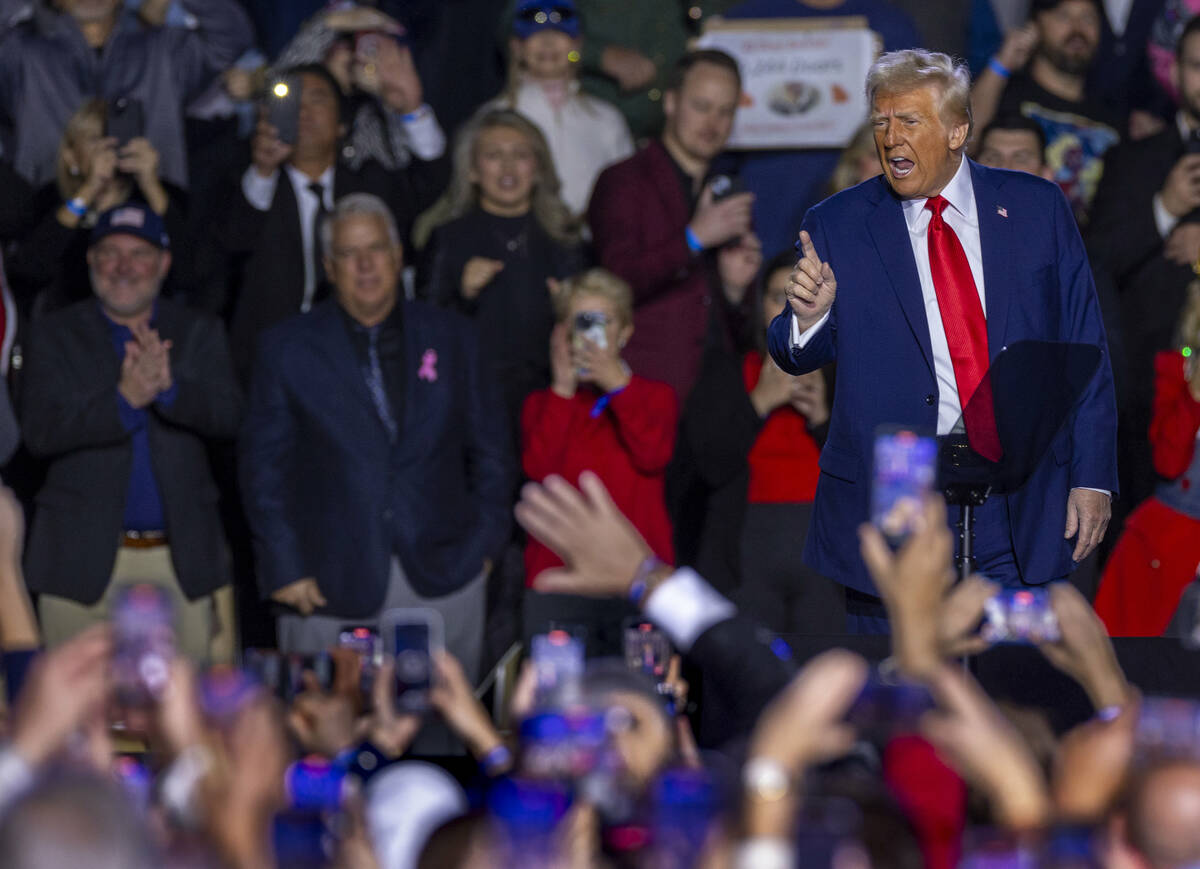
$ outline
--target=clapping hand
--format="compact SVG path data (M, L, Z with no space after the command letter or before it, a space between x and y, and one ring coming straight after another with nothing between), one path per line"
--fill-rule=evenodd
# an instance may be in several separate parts
M173 383L169 356L172 341L160 339L156 330L143 323L132 327L133 340L126 342L118 387L119 392L133 408L143 408L153 402L162 393L170 389Z

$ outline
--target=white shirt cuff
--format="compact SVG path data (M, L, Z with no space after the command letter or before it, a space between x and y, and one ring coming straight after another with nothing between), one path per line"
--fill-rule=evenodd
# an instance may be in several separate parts
M270 209L277 186L280 173L278 170L271 175L265 178L258 174L254 166L249 166L242 177L241 188L244 196L250 205L260 211L266 211Z
M818 322L803 332L800 332L797 320L795 314L792 314L791 323L791 344L793 350L799 350L804 348L818 331L822 328L829 318L830 312L827 311Z
M781 838L756 837L744 841L736 847L733 862L734 869L791 869L796 865L794 847L789 840Z
M403 131L408 148L414 156L423 161L435 160L444 154L446 145L446 137L432 109L426 103L408 115L398 115L389 112L389 119L398 118L401 122Z
M11 747L0 748L0 809L5 808L18 798L34 783L35 773L31 765Z
M1169 212L1163 204L1161 195L1156 193L1152 200L1153 210L1156 226L1160 235L1165 239L1171 232L1179 222L1179 219Z
M680 568L653 590L645 604L644 614L668 635L675 647L682 653L688 652L699 637L711 627L734 616L737 611L736 607L716 591L691 568Z

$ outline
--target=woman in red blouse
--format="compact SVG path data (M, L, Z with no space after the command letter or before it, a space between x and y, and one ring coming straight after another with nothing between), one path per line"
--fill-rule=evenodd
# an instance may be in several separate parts
M632 296L629 286L606 270L595 269L563 282L554 300L558 319L551 338L552 386L530 395L524 403L521 422L523 468L529 479L540 482L553 473L575 483L583 470L591 470L601 478L619 508L628 517L660 559L674 564L671 527L663 497L664 474L674 448L678 409L672 387L633 375L619 354L632 335ZM539 573L562 563L550 550L531 538L525 550L526 584L530 585Z
M1181 319L1179 349L1159 353L1155 360L1156 378L1153 417L1149 433L1155 469L1162 479L1154 493L1131 514L1108 562L1094 607L1112 636L1162 636L1177 607L1185 587L1196 578L1200 557L1200 452L1197 448L1200 420L1200 281L1193 281Z

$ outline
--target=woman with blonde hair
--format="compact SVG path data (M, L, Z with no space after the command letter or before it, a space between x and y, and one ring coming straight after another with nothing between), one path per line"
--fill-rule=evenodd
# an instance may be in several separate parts
M1095 607L1112 636L1160 636L1168 626L1186 586L1196 578L1200 557L1200 449L1196 448L1200 437L1200 279L1191 282L1178 326L1176 349L1159 352L1155 359L1156 380L1153 416L1149 432L1155 470L1161 478L1153 496L1141 504L1129 517L1104 572Z
M110 105L100 98L84 102L68 120L58 149L56 182L45 186L38 194L32 210L39 216L9 262L10 276L24 301L40 296L36 309L50 310L92 295L85 257L91 230L100 214L127 201L141 202L163 217L176 252L188 249L186 222L180 207L185 195L158 176L159 154L147 138L139 136L122 143L107 134ZM180 286L179 274L188 268L177 252L166 292Z
M483 351L496 364L514 426L524 397L551 382L546 348L555 319L550 292L556 282L580 270L584 262L577 225L559 195L559 181L543 136L531 122L511 110L496 110L475 117L460 133L453 153L453 174L447 196L449 219L435 230L426 250L419 282L423 297L479 319Z
M664 502L665 471L674 449L678 408L672 387L634 375L620 356L633 332L633 298L629 285L605 269L592 269L565 282L555 299L558 320L549 343L553 377L550 387L533 393L525 402L521 418L522 465L526 475L538 483L553 473L575 482L585 469L598 475L616 503L660 559L673 564L672 530ZM525 550L526 584L530 585L539 573L562 563L549 549L531 537Z

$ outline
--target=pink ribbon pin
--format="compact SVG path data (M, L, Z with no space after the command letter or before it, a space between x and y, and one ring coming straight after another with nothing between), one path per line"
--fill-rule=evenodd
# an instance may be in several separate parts
M431 348L425 350L422 356L421 363L418 373L418 378L431 383L436 381L438 377L436 366L438 357L436 351Z

